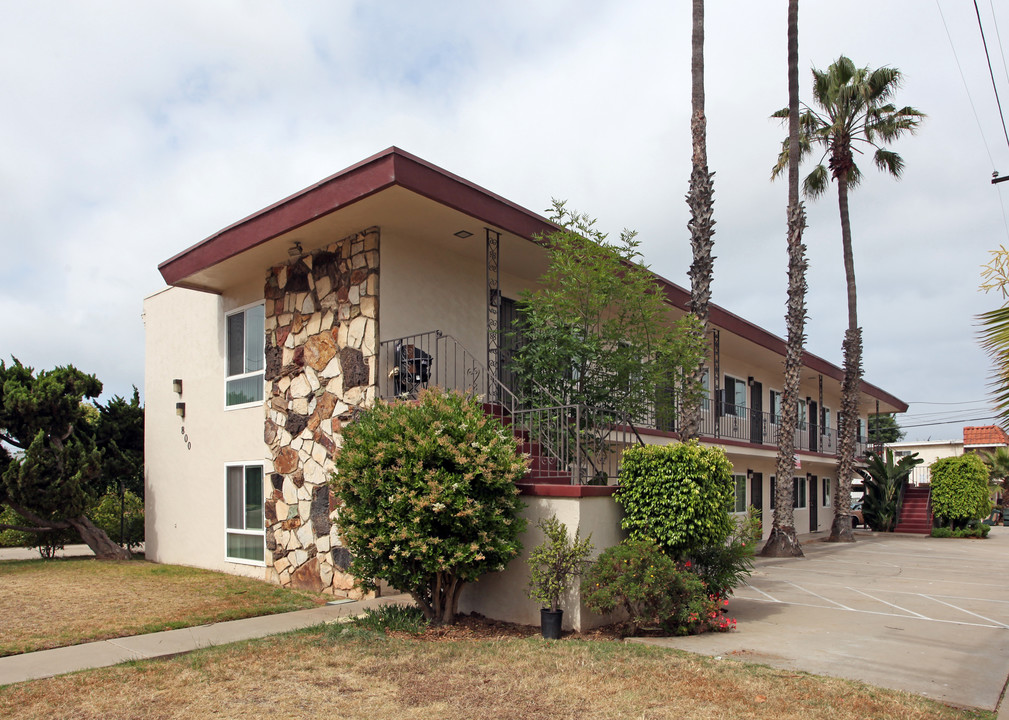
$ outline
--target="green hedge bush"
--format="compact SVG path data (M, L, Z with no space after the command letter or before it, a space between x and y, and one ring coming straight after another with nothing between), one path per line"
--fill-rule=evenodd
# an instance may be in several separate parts
M933 515L944 525L948 525L954 529L963 529L970 521L983 519L991 513L991 504L988 485L989 471L980 457L973 453L967 453L961 456L938 459L930 466L931 474L931 503Z
M378 402L345 428L331 485L340 503L338 522L344 543L354 556L350 570L362 588L374 589L377 578L410 593L432 623L453 623L462 586L488 572L500 570L522 550L519 537L525 526L516 484L526 473L526 460L519 455L514 435L483 411L481 404L473 397L433 389L422 393L416 401Z
M622 526L634 538L651 540L675 558L686 559L702 548L724 545L736 525L728 509L735 495L731 474L732 465L720 448L701 446L696 440L667 446L648 445L628 448L623 455L619 489L614 498L626 511Z
M620 608L627 612L630 634L634 635L643 630L654 630L679 635L696 634L710 629L729 630L735 626L735 621L719 613L719 603L709 595L702 580L689 569L689 562L680 566L651 541L639 539L629 539L604 551L586 573L582 585L582 596L586 605L595 612L608 613Z

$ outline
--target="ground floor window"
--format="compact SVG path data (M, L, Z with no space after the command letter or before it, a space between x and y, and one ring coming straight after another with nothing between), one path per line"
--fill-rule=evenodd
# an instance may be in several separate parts
M797 509L806 508L806 478L802 477L793 477L793 508Z
M741 513L746 511L746 476L739 474L733 474L734 488L734 499L732 512Z
M226 468L226 559L238 562L261 564L265 561L264 496L264 475L262 465L233 465Z
M831 483L829 478L822 478L822 501L823 507L828 507L831 505L830 492L830 487Z

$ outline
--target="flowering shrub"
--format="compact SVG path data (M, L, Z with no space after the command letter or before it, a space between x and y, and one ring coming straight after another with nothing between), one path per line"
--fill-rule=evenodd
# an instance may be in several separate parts
M722 615L718 601L707 592L702 581L692 570L690 561L680 565L666 555L650 540L629 539L604 551L585 575L582 584L582 596L587 606L595 612L606 613L622 608L628 615L630 635L636 634L646 628L679 635L695 634L709 630L729 630L735 628L735 621Z
M344 429L343 446L336 459L336 471L329 482L340 503L338 522L344 543L354 556L350 570L364 589L374 589L378 578L412 595L427 619L437 624L453 623L462 586L487 572L500 570L522 550L518 539L526 524L518 515L521 505L515 483L526 474L526 461L519 455L515 438L498 421L486 415L477 399L435 389L423 392L416 401L379 402Z

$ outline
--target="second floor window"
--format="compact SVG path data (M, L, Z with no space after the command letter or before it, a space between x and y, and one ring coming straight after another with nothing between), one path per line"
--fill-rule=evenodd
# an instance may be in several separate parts
M781 394L779 391L771 390L769 392L769 406L770 422L777 425L781 423Z
M265 359L265 311L263 305L255 305L226 316L227 346L226 369L226 406L231 407L263 402Z
M746 396L747 386L745 381L726 375L724 395L725 399L724 406L724 415L741 417L745 416L746 404Z

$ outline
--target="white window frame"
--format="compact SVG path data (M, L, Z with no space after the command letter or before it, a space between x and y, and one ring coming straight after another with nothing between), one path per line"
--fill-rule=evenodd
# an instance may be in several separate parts
M225 349L224 358L224 409L228 411L256 407L262 407L266 397L265 384L265 328L263 342L263 355L261 363L261 369L232 375L228 375L228 347L229 339L228 334L229 318L239 314L246 314L248 310L257 307L264 307L264 325L265 323L265 302L254 302L227 312L224 316ZM228 404L228 382L234 380L239 380L258 376L262 378L262 399L244 403ZM248 327L246 320L243 325L243 344L247 350L247 339ZM248 360L243 350L243 367L248 365Z
M262 461L252 461L248 462L234 462L225 464L224 483L224 555L226 562L261 567L266 567L265 525L266 471ZM246 484L248 480L245 473L247 469L253 467L259 468L262 482L261 495L263 506L263 529L231 528L228 521L228 471L232 468L239 468L243 469L242 498L242 508L246 505L245 500ZM263 550L263 561L250 560L246 558L233 557L228 554L228 535L254 536L262 538ZM245 516L243 511L243 525Z
M826 435L830 435L831 425L831 409L826 406L822 408L823 426L821 430L821 434Z
M770 423L776 425L780 425L781 421L781 406L782 392L774 389L770 389L768 398Z
M804 476L793 476L793 510L798 509L807 509L807 491L806 484L808 479Z
M723 391L726 401L723 405L723 411L726 405L731 405L733 411L722 413L727 417L735 417L742 418L746 417L747 403L747 382L728 374L723 374ZM729 401L728 392L730 380L733 385L733 392L731 404ZM742 403L738 402L741 398L737 390L737 386L742 386Z
M744 474L732 474L734 491L733 506L730 512L737 514L742 514L746 512L747 504L747 476ZM740 509L740 488L742 490L741 497L741 501L742 509Z
M825 477L821 479L821 484L822 506L825 507L830 507L831 497L830 499L831 487L831 479Z
M805 400L800 399L796 401L797 405L796 420L796 430L800 432L808 430L808 406Z

